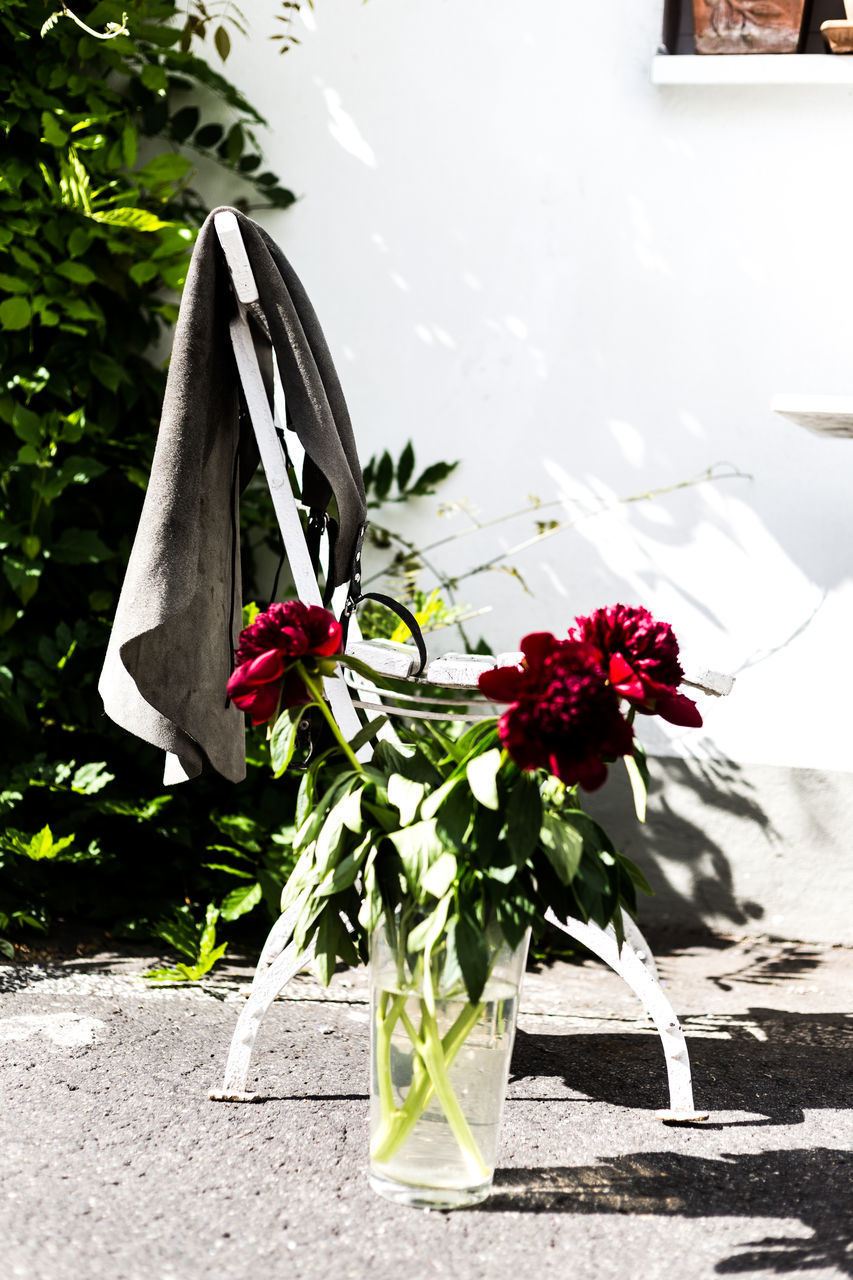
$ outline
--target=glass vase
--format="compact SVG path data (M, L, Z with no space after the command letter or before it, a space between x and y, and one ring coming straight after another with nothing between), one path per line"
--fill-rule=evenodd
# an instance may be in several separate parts
M488 977L479 1002L471 1004L458 968L441 939L432 949L428 960L407 954L407 935L398 918L385 921L371 936L370 959L371 1011L371 1085L370 1182L373 1189L388 1200L420 1208L450 1209L478 1203L487 1198L493 1178L504 1099L514 1039L520 989L530 933L512 948L495 926L486 930Z

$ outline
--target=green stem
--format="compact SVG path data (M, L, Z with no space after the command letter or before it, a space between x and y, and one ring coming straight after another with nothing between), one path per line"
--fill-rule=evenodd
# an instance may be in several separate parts
M413 1129L436 1092L434 1078L426 1057L429 1052L406 1014L402 1020L417 1055L412 1082L403 1106L387 1110L382 1102L383 1087L381 1077L386 1068L385 1062L377 1057L377 1066L382 1114L380 1128L371 1145L371 1157L379 1163L385 1163L394 1156ZM437 1039L437 1026L431 1054L434 1069L438 1072L440 1060L444 1078L471 1031L482 1015L484 1003L466 1006L442 1039ZM390 1082L390 1061L387 1068ZM483 1162L476 1152L480 1166ZM454 1128L454 1133L459 1141L459 1135ZM377 1037L377 1049L380 1042Z
M451 1129L473 1175L484 1179L489 1177L490 1171L483 1159L449 1079L448 1065L435 1017L428 1007L426 1001L421 1000L421 1024L425 1034L422 1055L427 1071L432 1079L435 1093Z
M301 662L294 665L311 696L314 703L319 707L342 750L354 769L360 773L364 773L364 769L342 734L323 695L322 689L305 670Z
M377 1011L376 1026L376 1062L377 1078L383 1122L383 1126L396 1111L393 1095L390 1064L391 1034L398 1019L405 1011L406 995L397 995L391 1004L390 1010L386 1011L387 1002L383 994L383 1003Z

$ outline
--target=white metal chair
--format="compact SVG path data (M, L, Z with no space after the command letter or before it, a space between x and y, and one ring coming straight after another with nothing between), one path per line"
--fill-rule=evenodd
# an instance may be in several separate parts
M350 739L362 728L358 710L417 718L480 720L490 710L476 690L477 676L483 668L517 660L517 654L491 659L473 655L446 655L430 663L421 677L411 677L417 662L410 647L360 639L354 626L346 649L381 673L409 681L410 694L400 687L392 694L339 674L325 683L329 704L340 727ZM321 594L290 485L287 464L277 430L277 411L283 400L280 385L270 407L246 312L259 297L236 217L228 210L215 215L215 229L229 269L237 306L230 328L235 360L297 593L305 603L321 605ZM708 1118L694 1104L688 1049L678 1019L661 986L651 951L635 922L626 915L623 921L625 939L620 947L612 925L606 929L578 920L560 921L549 912L549 922L580 943L616 971L638 997L661 1038L668 1078L669 1108L656 1113L666 1122L697 1122ZM222 1086L208 1095L214 1100L255 1101L262 1095L246 1091L255 1037L266 1011L285 986L312 959L312 947L299 952L291 940L295 920L290 912L275 922L261 952L247 1002L239 1017L228 1054ZM732 679L709 672L691 684L713 695L728 694Z

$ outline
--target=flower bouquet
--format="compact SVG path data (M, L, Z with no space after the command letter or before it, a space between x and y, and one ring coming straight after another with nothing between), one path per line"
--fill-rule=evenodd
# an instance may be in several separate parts
M578 789L592 790L604 783L610 765L622 756L628 769L641 818L648 770L633 728L636 714L656 714L678 725L702 725L698 709L678 688L683 676L673 630L642 609L617 605L578 619L564 640L543 632L524 637L518 665L485 671L478 686L487 703L507 703L507 709L460 731L450 722L398 722L390 736L381 717L346 742L323 696L323 681L341 665L381 686L394 684L342 651L342 630L330 612L293 601L270 606L242 634L228 694L258 724L268 723L273 766L278 773L294 766L299 726L311 706L327 725L327 744L301 765L294 844L297 861L283 892L282 907L295 915L294 942L300 951L313 945L319 977L327 984L338 963L369 962L371 974L371 1183L378 1192L400 1202L441 1208L474 1203L487 1196L494 1169L501 1111L514 1035L518 995L530 933L543 930L546 911L614 927L621 939L623 909L633 913L644 878L580 804Z

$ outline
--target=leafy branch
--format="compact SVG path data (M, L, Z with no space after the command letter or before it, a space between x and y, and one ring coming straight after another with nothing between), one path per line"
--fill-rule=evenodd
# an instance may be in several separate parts
M409 601L423 608L430 597L416 586L420 571L426 568L438 585L438 590L454 609L461 611L461 617L447 617L445 621L459 626L460 635L467 648L472 648L461 624L466 610L455 602L460 583L489 571L504 572L516 578L524 590L528 590L521 572L507 561L559 534L564 533L587 521L610 513L621 506L657 500L670 494L706 483L750 478L748 474L730 463L717 463L695 476L672 484L643 490L594 507L565 520L537 520L535 533L480 562L453 574L446 573L434 560L433 553L467 538L526 516L535 516L550 509L566 506L563 499L543 501L534 496L523 506L485 521L478 519L468 503L443 504L441 514L457 512L467 517L469 523L467 527L421 545L383 524L372 524L372 543L381 549L395 546L399 549L391 560L365 578L365 586L384 578L402 584ZM394 470L389 456L383 475L384 491L389 492ZM435 469L446 468L445 475L449 475L455 467L440 462Z

